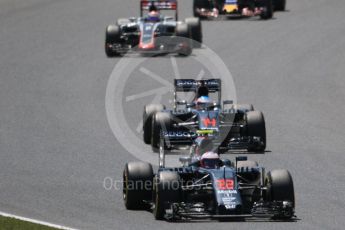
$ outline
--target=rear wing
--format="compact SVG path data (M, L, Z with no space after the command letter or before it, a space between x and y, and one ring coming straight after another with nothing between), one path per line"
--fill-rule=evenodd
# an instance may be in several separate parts
M207 89L211 92L216 92L221 91L221 79L210 79L204 80L184 79L175 79L174 82L175 92L183 92L196 91L199 85L203 84L209 88Z
M143 17L143 13L144 11L148 11L151 6L153 5L159 10L170 10L175 11L175 16L177 21L178 19L178 12L177 14L178 5L177 0L141 0L140 3L140 16Z

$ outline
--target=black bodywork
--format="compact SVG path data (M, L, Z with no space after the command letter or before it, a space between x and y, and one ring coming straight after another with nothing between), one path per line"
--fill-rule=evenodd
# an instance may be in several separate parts
M164 167L162 163L156 174L148 175L146 183L150 180L152 181L152 187L147 187L147 190L136 191L136 205L128 209L137 209L140 204L147 204L152 211L156 219L181 220L210 218L215 219L234 218L238 219L251 218L259 218L280 219L289 220L294 217L294 209L295 205L292 179L288 171L284 170L272 171L266 174L264 168L258 167L256 162L248 161L246 157L237 157L235 163L228 160L223 160L219 168L210 169L199 167L196 162L192 163L188 163L184 162L185 165L181 167ZM127 164L124 173L124 193L125 205L130 199L134 199L134 192L132 195L127 189L129 184L138 184L139 181L145 179L131 173L135 167L141 168L141 175L145 174L142 169L145 164L152 172L152 167L147 163L133 162ZM271 177L277 172L284 172L285 178L276 180L276 176ZM276 187L277 183L282 187Z

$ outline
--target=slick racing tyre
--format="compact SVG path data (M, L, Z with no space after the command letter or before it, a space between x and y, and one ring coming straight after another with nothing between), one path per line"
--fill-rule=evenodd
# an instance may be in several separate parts
M265 181L265 185L267 189L265 196L265 200L268 201L287 201L291 202L292 206L291 208L294 209L295 207L295 202L294 187L292 178L288 170L280 169L278 170L273 170L267 173ZM274 216L274 218L281 219L288 219L292 217L293 213L291 211L291 214L287 213L284 214L286 215L278 215Z
M153 214L156 220L160 220L164 218L166 211L165 211L168 207L169 203L179 202L180 200L180 179L179 175L175 172L167 171L160 171L154 180L154 186L153 199L154 205Z
M285 11L286 5L286 0L273 0L273 9L276 11Z
M262 1L262 5L263 9L261 15L260 13L260 18L265 20L270 19L273 17L273 9L272 0L260 0Z
M106 28L105 39L105 52L107 56L108 57L112 57L121 56L121 54L113 49L111 46L112 46L115 44L119 44L120 42L121 31L119 26L117 25L110 25Z
M144 200L151 200L152 196L153 178L154 174L153 173L152 165L148 163L144 162L128 162L125 166L123 173L123 197L126 209L142 209L144 206Z
M261 145L257 146L249 146L247 151L262 152L266 149L266 132L264 116L263 116L262 112L258 111L250 111L246 113L246 119L247 127L246 125L247 131L247 135L250 137L259 137L262 143Z
M152 118L154 114L155 113L161 111L165 109L165 106L161 104L149 104L144 107L143 116L143 139L145 144L151 144L152 126Z
M185 19L185 23L190 27L191 33L191 38L193 41L193 48L201 48L203 40L202 33L202 26L201 22L199 18L193 17L195 18L189 18Z
M189 56L192 52L191 35L191 31L189 26L186 23L176 24L176 42L179 48L178 50L178 54L182 56Z
M153 152L157 152L159 151L160 139L161 132L168 131L171 129L173 122L173 117L171 113L169 112L158 112L154 114L152 118L152 128L151 141L151 145Z

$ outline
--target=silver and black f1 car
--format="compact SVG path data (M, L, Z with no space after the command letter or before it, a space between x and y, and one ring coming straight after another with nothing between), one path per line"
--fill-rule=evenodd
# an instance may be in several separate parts
M179 149L190 146L197 137L204 135L212 136L219 147L218 153L222 153L231 150L245 149L249 151L262 152L266 149L266 133L264 115L259 111L255 111L253 105L239 104L235 104L229 100L221 101L221 79L198 80L188 79L175 79L174 84L174 108L168 111L164 105L155 104L145 105L143 115L143 139L146 144L151 144L153 151L158 151L160 134L162 134L166 140L166 147L169 149ZM191 93L195 94L194 98L189 100L179 98L180 94ZM206 95L210 98L212 97L211 101L201 102L198 101L199 96Z
M144 162L131 162L126 164L123 174L123 196L125 205L127 209L138 209L151 208L156 219L182 220L208 218L211 219L227 219L234 218L238 219L257 218L265 218L281 220L291 220L294 216L295 202L293 181L290 173L286 170L273 170L266 173L264 168L258 166L257 162L253 161L249 161L246 157L237 157L235 163L228 160L219 160L219 167L211 168L207 168L200 166L196 162L188 164L184 159L180 160L185 164L181 167L165 167L162 163L157 173L153 173L151 164Z
M224 16L229 18L234 17L245 17L258 16L262 19L269 19L273 17L273 3L277 2L278 5L282 0L194 0L193 3L194 16L204 19L214 19L220 16ZM252 13L246 13L247 11Z
M118 19L116 25L110 25L106 28L105 41L105 52L108 57L120 56L131 51L146 54L154 54L177 53L186 56L192 53L192 48L200 48L202 41L202 28L199 18L188 18L183 21L178 21L177 6L177 0L140 0L140 17L136 18L122 19ZM171 16L162 16L159 12L164 10L175 11L175 15Z

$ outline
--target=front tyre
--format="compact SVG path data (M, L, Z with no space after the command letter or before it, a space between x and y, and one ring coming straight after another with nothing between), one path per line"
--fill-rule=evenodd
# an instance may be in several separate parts
M282 169L278 169L280 170L273 170L267 173L265 181L265 185L267 189L265 196L266 201L271 201L269 202L278 201L287 201L291 202L292 206L292 210L291 213L280 214L275 216L274 217L274 218L279 219L289 219L293 217L293 211L295 207L295 200L293 180L289 171Z
M154 180L154 191L153 196L154 206L153 213L156 220L162 220L164 217L166 213L166 209L168 208L168 205L174 202L178 202L180 199L180 179L179 175L175 172L167 171L160 171Z
M120 53L115 50L114 50L113 46L117 44L120 44L121 31L119 26L117 25L110 25L106 28L105 37L105 50L106 56L110 58L113 57L121 56L121 53Z
M144 200L151 200L152 196L153 176L153 172L152 165L148 163L144 162L130 162L125 165L123 173L123 197L124 203L126 208L130 210L138 209L142 209L144 206Z

